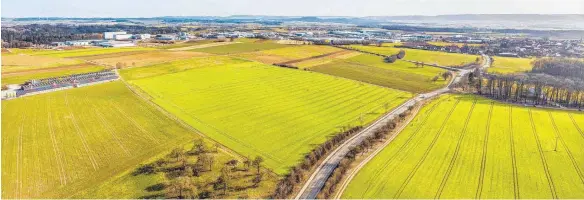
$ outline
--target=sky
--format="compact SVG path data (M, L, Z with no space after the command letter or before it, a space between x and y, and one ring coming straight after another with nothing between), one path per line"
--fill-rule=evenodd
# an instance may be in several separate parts
M168 16L214 16L247 15L298 16L383 16L416 15L469 14L584 14L584 0L284 0L135 0L99 0L95 1L81 0L1 0L1 17L145 17Z

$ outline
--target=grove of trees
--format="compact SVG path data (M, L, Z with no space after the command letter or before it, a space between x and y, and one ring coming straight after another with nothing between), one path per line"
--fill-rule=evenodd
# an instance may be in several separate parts
M584 60L565 58L544 58L533 61L533 68L529 73L509 74L487 74L477 70L469 74L468 79L461 85L469 85L472 87L464 89L473 89L476 93L496 99L515 103L544 106L565 107L581 109L584 107Z

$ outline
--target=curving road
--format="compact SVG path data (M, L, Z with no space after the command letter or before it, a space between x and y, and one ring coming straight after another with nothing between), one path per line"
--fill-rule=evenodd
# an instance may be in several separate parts
M468 73L472 72L472 69L460 69L455 77L446 87L423 94L420 94L402 104L353 136L340 145L326 157L324 161L317 168L304 185L295 198L296 199L315 199L318 194L322 189L327 180L332 174L335 168L350 150L354 146L359 144L368 137L373 134L376 129L382 126L400 114L403 113L411 106L426 99L435 97L449 91L452 84L458 82ZM486 68L490 66L490 58L486 55L482 55L485 61L482 67Z

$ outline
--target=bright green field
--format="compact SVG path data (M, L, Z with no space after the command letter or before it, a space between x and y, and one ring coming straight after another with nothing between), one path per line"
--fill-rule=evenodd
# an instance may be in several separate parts
M459 66L475 62L478 57L480 60L480 56L474 55L451 53L432 51L413 49L406 49L406 55L404 59L416 61L423 62L427 64L437 64L443 66Z
M255 52L265 50L281 48L289 46L289 45L273 43L274 42L265 41L267 42L253 42L237 43L226 45L217 46L205 48L196 49L190 50L192 51L209 53L222 55L227 54L233 54L249 52Z
M382 47L372 46L354 45L350 45L350 47L364 51L369 52L377 53L388 56L398 54L400 50L401 49L390 47ZM393 44L395 43L390 43Z
M84 49L66 50L56 51L58 50L46 51L38 51L22 52L29 55L42 55L54 57L59 57L63 58L68 57L75 57L88 56L106 54L126 52L135 51L141 51L154 50L153 48L133 47L126 47L122 48L90 48Z
M530 63L534 60L533 59L525 58L521 58L501 57L495 57L497 56L493 57L494 60L491 67L489 69L488 67L488 72L495 73L499 73L506 74L513 73L530 71L532 68L532 64Z
M347 59L335 61L330 63L309 68L310 70L332 75L370 83L382 86L418 93L433 90L444 86L447 82L441 78L435 82L431 81L433 77L446 71L445 70L432 67L416 67L415 64L403 61L399 61L390 64L383 62L382 57L366 54L364 54Z
M314 145L324 142L328 136L336 133L344 126L354 126L363 123L371 122L385 112L385 107L390 108L396 107L413 95L409 93L375 86L317 73L275 67L255 62L249 62L238 64L196 68L187 71L135 80L130 82L152 96L154 102L205 134L243 155L262 156L265 160L265 165L279 174L284 174L292 166L302 159L304 154L312 150Z
M582 172L584 164L584 152L580 150L584 144L584 114L575 112L549 110L520 107L497 103L475 96L446 95L424 107L404 131L357 174L343 194L343 198L420 198L473 199L477 198L496 199L526 198L533 199L572 198L584 198L584 178Z
M235 58L224 56L214 56L210 57L193 58L175 61L143 67L128 69L124 69L120 71L120 74L127 80L139 79L173 73L183 72L184 71L197 68L206 67L225 65L241 63L248 62L248 61L237 58Z
M87 194L87 196L78 196L78 192L100 185L113 177L126 171L135 169L139 163L146 161L152 157L191 141L198 136L194 132L184 128L154 108L138 99L119 81L97 85L49 93L5 101L2 101L2 198L66 198L71 197L96 198L95 194ZM120 193L120 197L125 195Z
M454 53L450 53L435 51L422 50L414 49L403 49L406 53L405 60L409 60L423 62L427 64L437 64L443 66L458 66L474 62L478 57L480 60L480 56L463 54ZM383 55L391 55L399 53L399 48L387 47L366 46L358 45L352 45L350 46L364 51L382 54Z

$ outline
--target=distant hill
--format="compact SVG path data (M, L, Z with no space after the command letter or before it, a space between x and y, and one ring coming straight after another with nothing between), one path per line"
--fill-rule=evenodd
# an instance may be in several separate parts
M365 19L378 20L478 20L501 21L530 21L547 20L545 21L554 20L580 20L584 21L584 15L580 14L553 14L549 15L539 14L461 14L457 15L448 15L426 16L412 15L414 16L376 16L364 17Z

